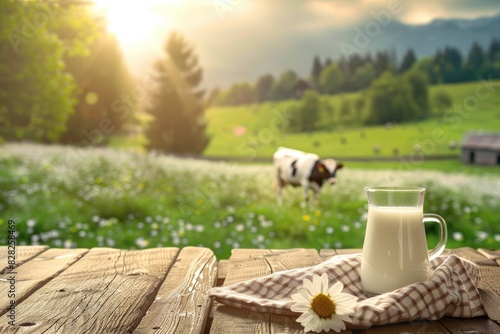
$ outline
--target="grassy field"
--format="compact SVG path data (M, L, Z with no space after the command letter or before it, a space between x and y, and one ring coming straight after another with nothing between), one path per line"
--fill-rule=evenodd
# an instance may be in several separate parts
M356 101L362 92L324 98L334 106L334 115L337 125L330 130L308 134L291 134L282 132L279 124L286 120L286 110L293 101L241 107L213 108L208 111L209 131L213 138L205 153L206 157L227 156L241 159L236 162L214 162L149 154L143 150L127 151L108 148L80 148L26 144L5 144L0 149L0 232L0 245L7 242L8 219L16 221L16 235L19 244L43 244L55 247L112 247L130 249L140 248L197 245L211 248L219 258L227 258L232 248L362 248L367 208L363 188L368 185L418 185L427 187L425 211L441 214L447 220L449 228L449 247L500 248L500 168L463 165L458 161L459 143L467 130L500 130L500 80L485 86L481 82L431 87L431 96L438 90L446 90L452 96L455 106L449 111L418 123L363 127L353 114L341 118L340 107L341 101ZM270 159L276 147L281 145L314 152L324 157L340 157L347 160L346 167L339 172L337 186L324 187L318 207L301 208L301 190L289 188L284 193L285 201L282 207L276 205L273 188L272 167L269 163L252 163L252 157ZM427 226L429 245L435 244L435 228L431 225ZM358 161L357 157L371 158L392 157L395 161ZM139 142L116 139L115 146L137 146ZM454 154L457 159L436 161L431 156Z
M270 164L238 164L186 159L101 148L85 149L25 144L5 144L0 151L0 208L2 212L0 223L0 244L7 243L7 220L15 220L18 244L43 244L55 247L113 247L131 249L158 247L197 245L211 248L219 258L227 258L232 248L362 248L367 208L363 188L368 185L385 185L389 184L420 185L427 187L425 211L440 213L447 220L449 228L449 247L500 248L500 176L489 173L477 173L473 175L417 169L401 170L347 168L339 172L338 185L323 188L318 208L301 208L301 190L290 188L285 191L283 207L276 205L273 189L272 168ZM429 245L435 244L435 229L428 225Z
M383 157L410 156L417 153L427 156L446 154L459 154L459 144L466 131L479 130L498 131L500 127L500 81L484 82L480 81L462 84L430 86L430 96L439 90L448 92L453 99L454 107L443 113L436 113L433 117L423 121L407 124L393 124L381 126L360 126L359 119L354 110L346 117L342 118L340 114L341 100L353 101L360 97L362 93L343 94L326 98L334 107L334 117L336 125L331 130L309 133L297 133L291 134L282 132L276 124L286 120L286 110L292 101L237 107L215 107L208 110L209 131L213 137L211 142L204 154L211 156L270 157L277 146L287 146L307 151L316 152L322 156L335 157ZM242 127L248 131L244 134L236 130Z

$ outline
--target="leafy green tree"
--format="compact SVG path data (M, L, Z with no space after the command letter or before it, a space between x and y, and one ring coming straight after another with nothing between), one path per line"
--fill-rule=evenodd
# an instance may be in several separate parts
M257 102L257 95L255 87L251 83L247 82L238 82L230 86L226 91L222 93L219 100L219 104L224 105L246 105Z
M345 98L342 98L340 102L340 114L342 121L346 121L350 118L351 110L351 105L349 100Z
M316 130L318 127L321 115L322 107L322 103L320 95L315 90L306 90L300 101L289 109L289 121L287 124L288 131L304 132Z
M56 141L65 129L68 117L73 112L76 101L73 94L76 87L73 77L67 73L63 59L67 57L85 54L88 50L88 45L96 35L90 9L68 3L62 6L55 2L3 0L0 5L0 66L0 135L10 140L27 139L42 141ZM57 34L64 30L66 34Z
M106 32L106 26L102 24L100 37L91 44L89 56L81 57L73 57L66 60L68 70L74 77L78 85L77 95L78 99L74 114L69 117L66 130L62 135L60 141L67 143L83 143L97 145L106 143L112 136L124 131L127 124L132 120L136 107L141 101L146 93L144 86L133 90L133 83L122 56L120 48L116 39L113 35Z
M204 118L205 110L207 106L204 97L204 91L199 88L202 78L202 69L198 62L198 58L193 49L188 43L183 36L176 32L172 32L168 37L164 49L166 57L156 62L156 70L157 76L155 80L158 84L158 90L154 91L150 97L151 103L147 110L154 118L146 132L149 143L147 147L151 150L159 150L167 153L186 154L201 154L210 141L206 133L206 124Z
M436 113L440 114L444 114L445 111L452 106L453 101L450 95L447 91L440 89L439 88L432 96L432 106Z
M407 71L402 79L408 83L411 91L411 95L414 102L416 106L416 112L410 117L413 119L419 119L427 117L430 113L429 99L428 80L427 76L424 73L416 71Z
M344 80L344 76L342 71L340 67L337 63L332 63L324 68L320 75L319 82L319 87L321 92L328 94L332 94L340 92L341 87Z
M255 85L256 97L258 102L261 102L266 101L269 99L271 91L272 88L274 83L274 79L273 75L269 74L267 74L259 77Z
M410 48L406 53L403 58L399 71L401 73L408 71L415 62L417 58L416 57L414 52L412 48Z
M362 66L357 68L352 79L353 83L353 84L357 89L358 90L367 88L371 83L374 78L375 74L375 72L371 63L366 63L366 64Z
M432 71L433 67L434 59L432 56L425 56L420 58L412 65L411 70L418 71L425 73L429 75Z
M402 76L397 76L392 73L387 71L373 82L368 92L369 112L367 123L374 124L383 124L389 122L406 122L417 118L419 114L418 106L413 98L410 83Z
M326 128L330 128L334 126L335 122L335 108L333 103L326 98L324 98L320 101L322 101L321 106L321 115L320 117L323 125L324 124L325 129Z
M282 100L289 99L294 97L294 91L293 93L294 85L298 82L299 78L295 72L291 70L287 70L275 81L271 90L270 96L272 100Z
M304 95L302 99L302 105L300 111L300 117L301 121L302 131L311 131L315 130L320 117L321 103L321 98L319 94L315 91L311 90L307 90Z
M365 107L366 103L364 96L357 98L354 103L354 107L356 112L357 119L360 120L363 114L363 111Z

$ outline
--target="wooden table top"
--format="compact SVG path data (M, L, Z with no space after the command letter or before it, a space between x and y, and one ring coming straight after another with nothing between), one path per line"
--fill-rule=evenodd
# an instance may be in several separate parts
M51 249L46 246L17 246L14 271L9 268L8 247L1 246L0 254L0 333L118 333L155 333L303 333L301 325L292 317L250 312L215 303L207 297L207 291L210 287L232 284L243 280L256 278L283 270L312 266L332 256L339 254L354 253L360 250L330 250L296 249L280 250L234 249L230 259L218 261L210 249L197 247L126 250L106 248L80 249ZM408 334L413 333L500 334L500 325L485 317L462 319L446 317L438 321L424 321L371 328L367 330L348 330L341 333L389 333ZM482 265L500 265L500 251L474 250L468 247L445 251L456 254Z

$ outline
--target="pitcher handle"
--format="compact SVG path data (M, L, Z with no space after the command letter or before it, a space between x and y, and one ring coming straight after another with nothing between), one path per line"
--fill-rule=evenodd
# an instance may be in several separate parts
M439 241L437 245L433 249L429 251L429 261L431 261L437 257L442 253L446 246L447 240L447 226L445 220L440 216L436 214L432 213L425 213L424 216L423 222L434 222L438 223L439 227Z

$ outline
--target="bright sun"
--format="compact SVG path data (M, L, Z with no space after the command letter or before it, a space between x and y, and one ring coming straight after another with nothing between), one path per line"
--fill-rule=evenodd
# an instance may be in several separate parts
M137 41L150 38L154 32L155 28L159 26L163 28L167 27L168 23L166 18L157 16L151 8L155 3L159 3L159 0L145 0L141 1L133 0L127 0L123 1L115 0L94 0L97 9L105 13L108 21L108 29L117 36L120 41L125 44L133 43ZM166 3L175 4L180 2L180 0L161 0L161 3Z

